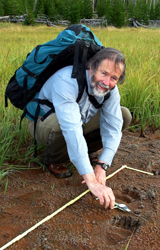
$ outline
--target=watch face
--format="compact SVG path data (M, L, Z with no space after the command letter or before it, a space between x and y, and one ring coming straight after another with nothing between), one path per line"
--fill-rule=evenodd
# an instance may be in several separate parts
M102 167L103 167L104 170L107 170L108 167L109 166L104 163Z
M99 162L96 164L98 164L106 171L109 167L109 165L104 163Z

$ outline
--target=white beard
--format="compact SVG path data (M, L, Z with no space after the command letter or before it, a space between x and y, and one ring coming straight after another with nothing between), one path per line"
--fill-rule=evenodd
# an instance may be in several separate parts
M91 91L92 89L92 94L95 96L99 97L103 97L108 93L110 92L109 86L107 86L100 82L95 82L91 79L94 77L94 74L90 73L92 74L89 76ZM97 87L97 85L100 85L101 87L106 89L105 91Z

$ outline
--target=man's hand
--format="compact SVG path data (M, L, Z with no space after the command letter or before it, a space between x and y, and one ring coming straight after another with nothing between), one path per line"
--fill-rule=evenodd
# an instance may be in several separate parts
M105 186L106 184L106 171L103 169L102 168L100 165L96 165L95 169L94 170L95 176L98 182L103 185Z
M111 207L109 208L112 209L114 208L115 201L115 197L113 193L112 189L99 183L96 178L94 173L89 173L91 174L87 174L83 175L83 177L89 189L92 193L94 195L98 198L101 205L105 204L105 208Z

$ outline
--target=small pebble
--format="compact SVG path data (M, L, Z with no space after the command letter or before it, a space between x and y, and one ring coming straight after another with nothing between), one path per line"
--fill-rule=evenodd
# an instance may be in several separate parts
M138 215L139 213L140 215L140 211L141 210L138 209L134 210L134 213Z
M139 207L141 209L145 208L144 207L144 205L140 204Z

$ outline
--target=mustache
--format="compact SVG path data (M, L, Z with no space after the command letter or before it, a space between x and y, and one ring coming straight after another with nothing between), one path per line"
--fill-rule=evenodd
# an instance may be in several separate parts
M101 83L103 82L98 81L97 83L96 81L96 86L99 85L103 88L107 90L108 91L110 87L105 85L106 84Z
M105 91L109 91L110 87L108 86L107 86L101 82L99 81L96 82L96 79L95 74L91 73L90 78L91 88L93 88L97 86L98 85L99 85L103 88L107 90ZM95 85L92 84L93 82L94 84Z

